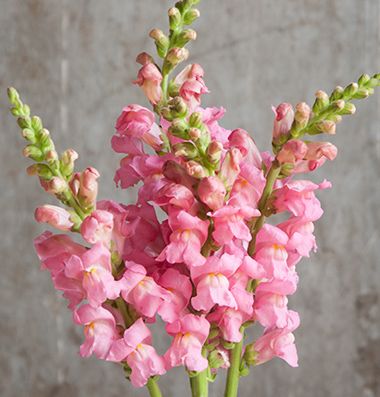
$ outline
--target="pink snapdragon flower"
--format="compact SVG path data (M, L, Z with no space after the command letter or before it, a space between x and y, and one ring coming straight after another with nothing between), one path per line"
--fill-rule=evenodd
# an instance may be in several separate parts
M294 120L294 116L295 114L292 105L288 103L282 103L276 107L278 108L272 107L275 117L273 129L273 138L276 142L282 135L287 135L291 127Z
M256 365L262 364L270 360L276 356L281 358L287 362L291 367L298 367L298 359L296 347L294 343L295 338L292 332L299 326L299 318L298 313L289 310L289 316L287 326L284 328L275 328L267 330L255 343L254 347L257 353Z
M152 345L152 340L151 333L140 317L135 323L125 330L123 338L114 341L110 350L107 360L111 361L120 362L126 361L132 371L130 376L132 384L136 387L141 387L145 385L150 377L157 375L163 375L165 372L165 363L162 357L159 356Z
M74 322L84 326L85 342L80 347L80 355L83 357L88 357L94 354L100 359L106 359L113 343L118 337L118 333L116 329L116 322L114 316L106 309L102 307L93 307L90 305L86 304L74 311L73 316Z
M138 73L137 81L136 79L133 83L141 86L146 96L151 103L155 105L161 100L162 96L162 90L161 85L162 79L162 75L156 65L152 63L148 63L144 64Z
M182 98L187 102L191 110L193 110L200 105L201 101L201 96L206 93L210 93L204 82L203 78L204 74L204 70L200 65L196 64L192 64L187 66L175 79L174 83L180 86L179 93Z
M220 142L223 144L227 144L229 135L230 135L231 131L226 129L219 125L219 120L223 117L226 112L224 108L210 107L205 109L201 108L196 109L202 113L202 119L211 135L212 140Z
M192 278L195 283L197 291L197 295L191 299L193 309L200 311L208 311L215 305L237 308L236 302L232 294L229 289L229 282L228 278L233 275L240 265L240 258L236 256L225 253L221 257L213 256L209 257L203 266L191 268L191 274Z
M116 299L120 293L119 287L112 274L111 257L110 251L101 243L97 243L81 256L73 255L65 262L65 276L72 279L81 280L89 304L94 307L98 307L108 299Z
M261 155L255 143L248 133L248 132L240 128L232 131L228 138L230 148L234 147L238 149L241 153L243 157L244 162L261 170L262 164L262 160Z
M177 366L184 365L189 371L202 371L208 367L208 361L202 354L202 348L208 336L210 328L210 324L205 318L191 314L188 314L166 326L166 330L169 334L174 336L173 342L164 356L167 365L167 369Z
M95 210L87 217L83 221L80 229L82 236L84 240L92 244L94 244L98 242L102 242L105 246L109 247L111 241L113 229L113 216L110 212L102 210Z
M306 173L315 170L324 164L328 160L333 160L337 157L338 149L332 143L328 142L310 142L305 145L308 147L303 160L296 163L294 170L295 173Z
M213 324L217 325L221 331L223 339L230 342L238 343L242 340L241 325L250 318L242 311L227 307L217 307L212 313L207 316L208 321Z
M96 203L96 200L98 192L98 184L97 180L100 176L99 172L93 167L87 167L83 172L74 174L70 182L70 187L74 194L79 200L81 204L87 208L94 207Z
M169 223L172 233L170 236L170 242L156 259L159 261L164 261L165 259L170 263L179 263L183 262L190 267L193 266L200 266L204 264L206 260L200 253L201 249L207 238L209 222L208 221L204 221L195 216L193 216L184 211L180 211L169 214Z
M35 212L35 218L37 222L42 223L47 223L52 226L58 229L64 231L68 231L72 229L73 223L70 219L71 215L68 211L60 207L51 205L43 205L45 206L38 207Z
M245 221L260 216L260 212L258 210L248 206L242 207L235 207L227 205L222 208L208 215L214 219L214 231L212 235L214 239L219 245L223 245L229 242L234 238L246 241L250 241L252 238L250 231Z
M304 159L308 149L306 144L302 140L292 139L285 143L280 151L276 157L280 164L291 164L295 165L300 160Z
M221 180L216 176L212 176L202 179L198 187L198 192L199 196L203 203L205 203L210 209L215 210L221 208L224 204L224 200L227 192L225 186Z
M170 295L170 300L163 301L158 311L158 313L165 322L171 323L180 318L188 312L187 307L192 294L192 285L189 277L182 274L177 270L170 267L159 279L159 285L165 289L166 293Z
M236 148L231 148L226 154L221 165L220 170L218 176L222 181L227 189L230 190L240 173L240 164L243 158L243 156L240 151L240 150Z
M153 318L156 314L163 302L171 300L171 294L157 284L152 277L146 275L146 269L141 265L131 262L125 262L126 270L122 278L119 282L122 297L123 297L126 302L131 304L138 312L148 318Z
M172 206L180 208L186 210L190 210L197 203L192 192L189 188L180 184L172 183L167 183L157 192L154 198L154 202L158 205L163 207Z
M160 129L156 123L154 114L146 108L136 104L132 104L124 108L115 125L117 135L114 135L111 142L114 150L119 153L137 154L142 154L142 148L140 142L143 141L154 149L159 150L162 143ZM137 153L133 150L137 149Z

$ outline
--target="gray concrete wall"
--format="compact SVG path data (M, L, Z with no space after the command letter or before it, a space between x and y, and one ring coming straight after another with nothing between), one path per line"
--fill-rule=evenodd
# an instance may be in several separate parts
M72 145L81 155L80 166L92 164L102 172L100 196L126 200L130 198L126 192L116 192L111 179L119 157L111 152L109 143L115 118L124 104L144 101L140 91L129 84L137 72L134 56L143 49L153 49L146 33L153 27L166 27L165 11L172 2L165 0L0 0L0 123L1 233L0 296L0 396L7 397L145 396L146 390L135 390L125 381L118 367L94 359L81 360L76 353L81 340L81 331L73 326L65 304L55 293L47 273L41 273L31 240L43 229L33 221L33 209L48 200L34 178L27 177L23 171L27 163L20 154L23 144L14 121L7 111L5 87L11 84L19 89L36 114L42 116L61 150ZM323 168L318 176L329 178L334 184L333 190L321 193L326 216L316 224L320 252L299 266L301 281L298 293L291 301L291 306L301 314L302 324L296 334L301 366L293 370L279 359L254 370L248 378L243 379L240 396L267 397L359 397L380 397L380 264L378 259L380 211L380 92L373 97L358 106L358 115L343 122L334 141L341 151L337 160ZM204 65L208 85L212 92L206 102L225 106L229 110L224 122L227 127L242 127L251 132L261 147L269 148L272 119L270 105L285 100L293 103L302 100L312 101L314 91L319 88L327 90L356 78L363 72L371 73L380 72L380 0L204 0L201 6L202 18L197 25L199 40L193 48L192 59ZM189 395L185 374L178 368L160 381L166 396ZM221 375L214 385L211 397L221 396L224 381Z

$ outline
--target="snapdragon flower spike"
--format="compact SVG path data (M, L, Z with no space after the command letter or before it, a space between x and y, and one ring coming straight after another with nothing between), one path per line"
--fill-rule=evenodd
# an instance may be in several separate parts
M158 355L152 344L152 340L151 333L140 317L125 331L122 339L114 340L107 356L107 360L111 361L120 362L126 361L131 370L130 378L132 383L135 387L141 387L145 385L150 377L158 375L162 375L166 372L164 359Z

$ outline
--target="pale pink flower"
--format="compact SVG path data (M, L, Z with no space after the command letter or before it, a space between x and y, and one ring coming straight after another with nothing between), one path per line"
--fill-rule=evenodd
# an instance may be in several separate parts
M307 150L303 161L297 162L293 172L298 173L306 173L315 170L324 164L328 160L334 160L337 155L338 149L334 145L329 142L308 142L307 145Z
M211 135L212 140L220 142L225 146L228 142L228 138L231 132L231 131L224 128L219 125L218 121L223 117L225 113L225 109L221 107L221 108L214 107L210 108L206 108L204 109L200 107L196 110L202 113L202 119Z
M243 158L243 157L239 149L235 148L231 148L226 154L223 160L218 176L222 181L228 190L230 190L238 176L240 172L240 164Z
M163 358L158 355L152 344L152 340L151 333L140 317L135 323L125 330L123 338L114 341L108 355L107 360L111 361L120 362L126 361L132 371L130 376L133 386L137 387L141 387L145 385L150 377L157 375L161 375L165 373L165 363Z
M169 214L169 223L170 227L173 232L170 236L170 242L157 258L158 261L162 261L166 259L169 263L179 263L183 262L190 267L195 266L200 266L204 264L206 260L200 253L201 248L207 239L209 222L201 220L200 218L191 215L184 211L180 211Z
M298 367L298 359L296 347L294 343L295 339L292 332L299 326L299 317L297 313L290 311L287 327L280 329L276 328L267 330L254 344L255 351L257 352L256 365L262 364L277 356L286 361L291 367Z
M161 85L162 79L162 75L156 65L152 63L148 63L143 65L138 74L137 80L134 81L134 84L141 86L145 94L150 102L155 105L161 100L162 96L162 90Z
M202 354L202 348L209 334L210 324L205 318L191 314L188 314L172 323L167 325L166 329L169 334L174 336L173 342L164 356L167 365L167 369L177 366L183 365L190 371L202 371L208 367L208 361Z
M294 111L292 105L288 103L282 103L276 108L272 107L273 112L275 113L275 117L273 129L273 139L275 140L279 139L283 135L287 135L291 127L294 120Z
M158 285L153 279L153 278L146 275L146 269L142 266L133 262L125 262L126 270L122 278L119 282L122 296L126 302L130 303L134 308L135 310L148 318L153 318L164 301L170 301L171 295L163 288Z
M262 160L261 155L255 143L248 133L248 132L240 128L232 131L228 138L230 148L235 147L240 151L243 156L244 161L248 163L250 166L254 166L260 170L262 166Z
M70 187L74 194L85 207L91 207L95 206L98 190L98 184L97 180L100 176L99 172L93 167L87 167L83 172L74 174L70 182Z
M188 312L187 307L192 294L192 285L189 278L175 269L169 268L159 279L159 284L164 288L170 296L170 300L164 301L159 308L158 313L164 321L169 323L173 322Z
M73 309L85 298L85 291L84 291L80 280L70 278L65 275L65 271L66 261L70 259L73 255L81 256L86 252L86 248L72 241L70 237L66 235L54 235L50 232L45 232L34 240L35 249L41 261L41 268L46 269L50 271L54 287L58 290L63 292L63 295L69 302L68 308Z
M191 299L193 309L200 311L208 311L215 305L237 308L236 302L232 294L229 289L229 282L228 278L233 275L240 265L240 258L236 256L225 253L221 257L213 256L209 257L204 265L199 267L193 267L191 270L191 274L192 278L195 283L197 291L197 295Z
M146 108L136 104L132 104L124 108L115 125L117 133L112 139L112 147L117 152L132 154L130 148L134 152L133 148L140 148L140 145L134 140L141 140L156 150L159 150L162 143L161 136L160 138L161 132L158 126L155 122L155 117L153 113Z
M84 240L92 244L94 244L98 242L102 242L105 246L109 247L111 242L113 227L113 216L110 212L102 210L95 210L87 217L83 221L80 229L82 236Z
M215 210L221 208L224 204L224 200L227 192L225 187L222 181L216 176L212 176L202 179L198 187L198 192L199 196L203 203L205 203L210 209Z
M83 357L88 357L94 354L100 359L106 359L112 344L118 337L115 319L111 313L102 307L95 308L87 304L84 304L73 313L74 322L78 324L84 325L85 342L80 347L80 355Z
M85 291L87 299L91 306L98 307L108 299L116 299L119 295L120 291L119 287L112 274L111 257L110 251L101 243L97 243L84 253L81 257L76 255L71 256L65 263L65 276L72 279L80 280Z
M70 219L71 215L68 211L60 207L51 205L45 205L38 207L35 211L35 218L37 222L42 223L47 223L52 226L58 229L64 231L68 231L72 229L73 223Z
M291 164L295 165L300 160L304 159L308 149L306 143L301 140L296 139L292 139L285 143L285 144L277 155L276 158L280 164Z
M248 320L248 317L241 311L226 307L217 307L217 309L207 316L208 321L213 324L215 324L221 329L223 339L227 341L236 343L240 342L242 338L242 334L240 330L243 323Z
M251 218L260 216L260 212L257 210L247 206L243 207L234 207L228 205L208 215L214 219L214 230L212 235L214 239L219 245L223 245L235 238L246 241L250 241L252 238L250 231L245 221L251 219Z

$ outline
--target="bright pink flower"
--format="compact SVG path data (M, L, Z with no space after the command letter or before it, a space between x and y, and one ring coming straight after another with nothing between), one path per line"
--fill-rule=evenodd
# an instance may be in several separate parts
M169 334L174 336L174 339L170 347L164 356L167 364L168 369L177 366L183 365L190 371L202 371L208 367L208 361L202 354L202 348L209 334L210 324L204 317L200 317L192 314L188 314L172 323L167 325L166 329Z
M146 275L146 269L142 266L132 262L126 262L126 270L122 278L119 282L122 296L126 302L130 303L137 311L148 318L153 318L164 301L170 301L171 295L163 288L158 285L153 279L153 278Z
M102 210L95 210L87 217L82 222L80 231L85 241L94 244L98 242L102 242L105 246L109 247L111 242L113 227L113 216L110 212Z
M250 241L252 237L249 229L244 220L248 220L254 217L260 216L260 212L257 210L247 206L245 207L234 207L228 205L214 212L209 214L214 220L214 231L212 235L214 239L219 245L223 245L235 238L246 241Z
M276 277L274 278L284 279L288 277L290 271L287 265L287 261L288 255L285 247L288 241L288 237L285 232L274 226L267 224L265 224L258 233L256 241L256 252L254 258L258 262L264 267L267 274L267 278Z
M295 165L299 160L303 160L307 152L307 147L306 143L301 140L293 139L285 143L285 144L277 155L276 158L280 164L291 164Z
M244 130L239 128L232 131L228 138L230 148L235 147L240 151L243 156L244 161L248 163L250 166L254 166L259 169L263 168L262 167L262 160L261 155L255 143L248 133Z
M120 291L117 283L112 274L111 255L108 249L101 243L96 243L93 247L85 252L81 257L76 255L71 256L65 263L65 276L72 279L81 280L83 288L86 292L87 299L91 306L98 307L108 299L116 299L119 295Z
M141 86L145 94L150 102L155 105L161 100L162 96L162 89L161 87L162 77L161 73L155 64L151 63L146 63L148 64L143 65L138 74L138 78L133 83Z
M287 362L291 367L298 367L298 360L297 351L294 342L295 339L292 333L299 325L299 317L297 313L290 311L289 313L288 324L286 328L278 329L276 328L267 330L255 343L254 346L257 353L256 365L257 365L267 362L276 356L281 358Z
M292 105L288 103L282 103L276 108L272 107L273 112L275 113L275 117L273 129L273 139L275 140L279 139L283 135L287 135L291 127L294 120L294 111Z
M200 253L201 248L207 239L209 222L201 220L200 218L191 215L184 211L180 211L169 214L169 223L170 227L173 232L170 236L170 242L157 258L158 261L162 261L166 259L169 263L181 263L183 262L190 267L195 266L200 266L204 264L206 260Z
M291 212L294 216L301 217L308 220L313 221L317 220L322 216L323 212L321 208L319 200L315 196L314 191L318 189L324 189L332 186L329 182L325 181L318 185L306 180L295 180L293 181L289 181L281 188L276 190L274 194L276 198L274 205L275 205L277 212L287 211Z
M86 248L72 241L71 238L65 235L54 235L49 232L45 232L34 240L35 249L41 261L41 268L49 270L51 274L52 280L56 289L63 292L63 295L69 302L68 308L73 309L85 298L85 291L84 291L80 280L70 278L65 275L65 271L66 261L70 259L73 255L81 256L86 250Z
M140 317L132 326L125 330L123 338L113 342L111 349L107 358L107 360L117 362L126 361L132 371L131 374L131 382L136 387L141 387L145 385L150 377L157 375L161 375L165 373L165 363L162 357L160 357L152 346L151 333Z
M171 205L185 210L189 210L195 205L196 201L193 194L190 189L180 184L172 183L167 183L157 192L154 198L155 203L160 206L166 206Z
M170 296L170 300L164 301L159 308L158 313L164 321L169 323L173 322L188 312L186 308L190 300L192 293L192 285L189 278L181 273L177 270L170 267L159 279L159 284L164 288Z
M155 117L153 113L146 108L139 105L132 104L124 108L116 123L115 129L116 128L118 135L115 135L112 139L112 146L115 151L119 153L136 154L133 150L124 150L130 148L140 148L140 147L136 140L141 140L156 150L159 150L162 143L161 136L160 138L161 132L158 126L155 122Z
M45 206L38 207L35 212L35 218L37 222L42 223L47 223L52 226L60 230L65 231L69 231L74 224L70 219L71 216L69 212L62 208L57 206L49 205L43 205Z
M202 179L198 187L198 193L200 198L207 206L213 210L216 210L220 208L224 205L224 201L226 194L226 189L222 181L218 177L214 176L212 176Z
M205 84L203 79L204 73L203 68L199 64L188 65L176 78L174 82L180 86L179 92L181 97L188 103L191 110L193 110L200 105L201 101L201 95L209 92Z
M286 247L288 254L288 266L292 266L296 264L303 257L309 257L311 250L317 251L317 247L314 234L313 236L314 226L312 222L306 219L297 217L292 217L284 222L277 226L286 233L289 237Z
M74 322L84 326L85 342L80 347L80 355L83 357L88 357L94 354L100 359L106 359L112 344L118 337L115 319L111 313L102 307L95 308L87 304L84 304L73 313Z
M229 289L229 282L228 278L233 275L240 265L240 258L236 256L225 253L220 258L214 255L208 258L206 262L203 266L191 268L191 276L196 285L197 291L197 295L192 298L192 305L196 311L208 311L215 305L237 308L236 302L232 294Z

